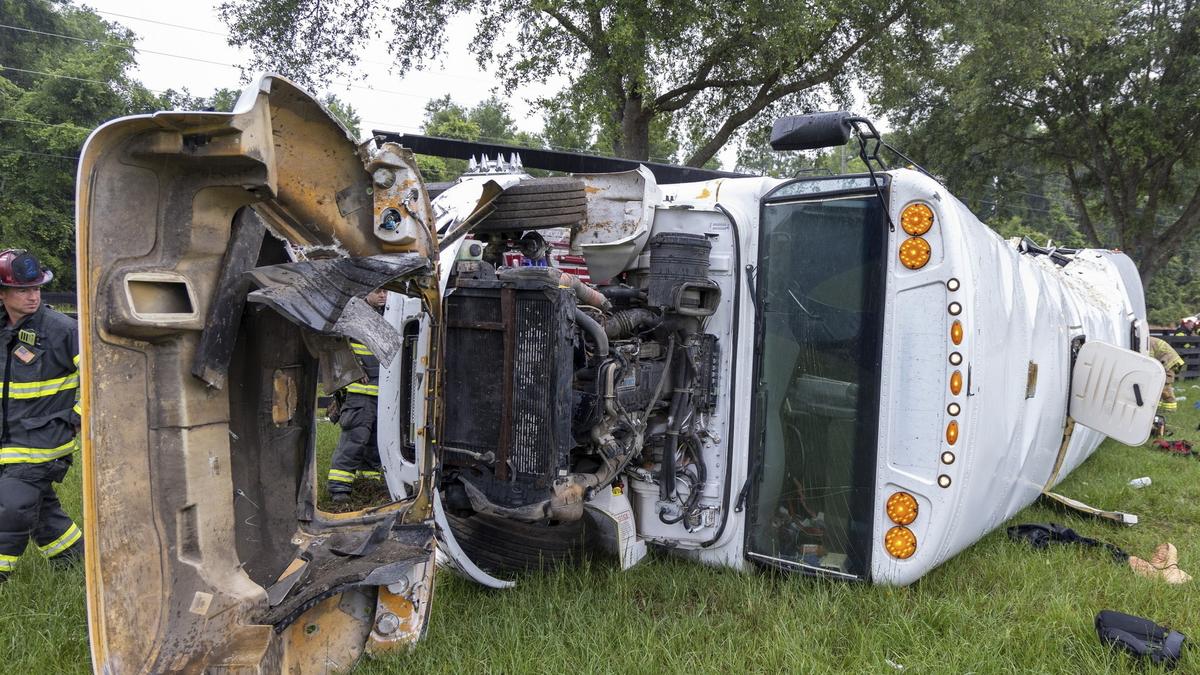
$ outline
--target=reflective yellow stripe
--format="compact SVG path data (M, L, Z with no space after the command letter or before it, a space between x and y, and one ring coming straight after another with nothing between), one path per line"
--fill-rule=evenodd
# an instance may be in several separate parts
M5 573L13 571L19 558L19 556L0 554L0 573Z
M378 471L360 471L359 473L362 477L370 479L380 479L382 474Z
M352 483L355 477L354 473L335 469L329 469L328 480L337 482Z
M81 415L81 407L79 403L77 401L73 407L73 412L78 415Z
M80 355L75 355L73 358L73 364L78 368L80 361Z
M38 548L45 557L50 558L62 553L76 543L82 537L82 532L73 522L70 527L58 538L45 546L39 546Z
M42 463L68 455L74 450L76 440L72 440L60 446L48 449L36 448L6 447L0 448L0 464L25 463Z
M1158 407L1165 410L1177 410L1177 403L1173 402L1160 402Z
M359 343L351 341L350 344L352 348L353 353L357 355L374 356L374 355L366 345Z
M79 375L77 371L67 376L46 381L32 382L10 382L8 395L10 399L29 399L53 395L57 393L79 387Z
M372 396L378 396L378 385L366 385L358 383L352 383L345 388L348 393L360 394Z

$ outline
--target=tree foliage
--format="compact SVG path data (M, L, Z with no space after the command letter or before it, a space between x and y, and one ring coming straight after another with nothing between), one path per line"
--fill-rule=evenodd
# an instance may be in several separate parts
M491 97L470 108L465 107L453 101L449 95L427 101L422 131L427 135L460 140L492 142L540 149L546 145L541 136L519 130L506 102L497 97ZM467 161L419 155L418 162L425 180L439 182L452 180L467 170Z
M925 8L923 0L810 0L804 3L758 0L713 3L577 0L227 0L219 11L231 30L233 44L252 48L257 66L278 70L310 86L355 73L358 47L390 21L389 46L401 72L426 64L443 53L451 18L467 15L477 18L472 50L482 66L494 66L508 87L562 76L568 84L561 94L543 105L564 105L601 128L597 137L619 156L644 160L654 153L651 143L655 127L678 126L688 165L704 165L747 124L787 111L811 110L849 101L852 80L884 64L907 60L920 44Z
M0 246L29 249L57 274L52 288L74 287L74 206L76 157L90 130L108 119L133 112L149 112L162 106L163 101L128 76L128 70L133 64L132 33L89 12L61 2L41 0L0 0L0 23L28 30L0 29L0 150ZM50 33L72 36L75 40L58 38Z
M893 120L910 129L911 150L948 178L954 191L979 197L1006 193L1037 198L1045 211L1066 201L1084 243L1121 248L1133 258L1147 281L1200 230L1200 164L1192 147L1200 134L1200 10L1194 0L1070 0L1003 0L991 4L989 12L957 15L939 31L930 68L894 70L886 81L880 103L893 112Z

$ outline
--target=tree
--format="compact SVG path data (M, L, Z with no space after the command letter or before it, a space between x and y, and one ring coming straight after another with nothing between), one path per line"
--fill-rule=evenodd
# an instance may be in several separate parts
M47 0L0 0L0 23L27 30L1 29L0 50L0 203L0 246L29 249L56 273L51 289L74 287L74 206L76 157L90 130L108 119L130 113L159 109L163 101L127 76L133 62L133 34L122 27L106 22L90 11ZM69 41L50 34L62 34L77 38Z
M492 142L534 148L545 147L541 136L518 130L509 112L508 104L494 96L469 109L453 101L449 95L427 101L422 132L427 135L460 140ZM467 161L418 155L418 162L425 180L436 182L453 180L467 169Z
M748 123L785 111L809 110L848 100L853 78L867 73L867 68L906 59L922 48L923 0L812 0L803 3L766 0L668 3L639 0L455 0L227 0L219 11L232 32L231 44L252 48L258 67L277 70L311 86L354 72L359 45L379 34L381 22L391 21L388 45L401 72L430 62L443 52L451 17L466 14L478 17L472 50L482 66L494 65L508 87L562 75L568 83L563 95L573 107L601 124L600 136L618 156L636 159L650 158L655 127L680 126L689 166L703 166Z
M1085 242L1092 246L1120 247L1137 262L1144 281L1149 281L1200 229L1200 163L1191 147L1200 134L1200 8L1194 0L1070 0L999 0L986 13L966 14L937 32L934 67L893 72L879 101L903 127L915 128L912 150L936 168L978 189L1053 182L1071 207Z

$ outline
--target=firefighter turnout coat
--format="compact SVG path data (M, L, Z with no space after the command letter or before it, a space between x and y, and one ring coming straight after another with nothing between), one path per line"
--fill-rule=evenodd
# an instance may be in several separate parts
M0 364L2 380L2 429L0 433L0 574L10 573L31 537L43 554L51 558L63 553L80 540L82 533L76 524L63 512L52 484L61 481L70 465L80 419L77 400L80 384L77 323L72 319L43 305L18 323L0 328L0 344L6 349ZM0 320L7 324L7 318L0 315Z

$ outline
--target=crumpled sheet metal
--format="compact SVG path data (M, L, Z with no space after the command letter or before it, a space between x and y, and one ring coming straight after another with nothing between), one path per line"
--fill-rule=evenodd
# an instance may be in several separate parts
M295 262L257 268L246 273L260 289L249 293L249 301L268 305L292 321L325 335L343 335L359 339L371 349L386 367L400 351L401 338L395 329L365 303L362 296L397 279L430 269L428 259L420 254L407 253L356 258L340 258Z

